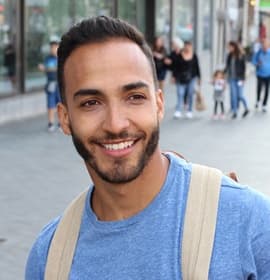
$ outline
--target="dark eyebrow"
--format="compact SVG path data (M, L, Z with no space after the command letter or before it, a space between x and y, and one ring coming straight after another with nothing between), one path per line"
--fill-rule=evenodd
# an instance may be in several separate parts
M79 89L81 90L76 91L73 97L74 100L79 97L90 96L95 96L102 95L102 93L100 90L96 89ZM142 88L146 88L150 87L145 83L140 81L138 82L131 83L121 86L122 91L127 91L134 90Z
M127 91L134 90L142 88L146 88L150 87L145 83L140 81L138 82L136 82L128 84L123 86L122 89L123 91Z
M101 95L101 92L99 90L95 89L81 89L77 91L76 91L73 97L74 101L77 97L80 97L93 95L97 96L95 95Z

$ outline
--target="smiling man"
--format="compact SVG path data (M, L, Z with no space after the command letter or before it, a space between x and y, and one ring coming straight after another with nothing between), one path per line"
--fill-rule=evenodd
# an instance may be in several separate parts
M181 252L186 204L191 175L192 165L172 154L162 154L159 145L159 124L163 117L164 111L163 93L157 88L157 79L151 52L142 35L133 27L120 20L101 16L83 21L69 30L62 38L58 53L58 77L62 103L58 105L58 114L64 133L72 137L74 145L84 161L93 183L89 188L84 205L78 237L67 279L118 279L145 279L149 280L166 279L182 279ZM209 279L270 279L270 200L250 188L242 186L223 175L221 187L214 244L209 271ZM26 271L26 279L44 279L49 249L60 219L59 217L44 228L33 246L28 259Z

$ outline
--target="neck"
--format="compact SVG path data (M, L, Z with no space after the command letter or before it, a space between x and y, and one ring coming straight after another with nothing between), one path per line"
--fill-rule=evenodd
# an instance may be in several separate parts
M89 170L95 186L92 197L92 208L99 220L108 221L114 221L128 218L136 214L146 208L157 195L164 184L167 173L169 163L167 158L158 151L156 151L141 174L134 180L125 184L111 184L102 180L94 174L93 170Z

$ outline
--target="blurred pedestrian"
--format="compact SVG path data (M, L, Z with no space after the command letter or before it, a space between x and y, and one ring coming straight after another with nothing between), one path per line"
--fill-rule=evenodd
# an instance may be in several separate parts
M39 70L46 73L47 83L46 81L45 89L47 101L48 124L48 132L52 132L56 130L57 126L55 119L56 109L57 104L60 102L60 97L58 85L57 80L57 50L59 45L59 41L55 39L54 39L50 41L50 52L48 56L46 56L46 57L43 64L39 64Z
M16 56L15 49L12 43L8 43L4 49L4 61L3 65L6 67L7 71L7 76L11 84L13 90L15 87L15 81L16 63Z
M185 93L187 92L187 104L188 106L186 114L186 118L193 118L192 112L193 106L193 98L195 90L195 85L197 81L199 85L201 76L198 58L193 49L192 43L186 40L182 49L174 47L174 49L170 55L166 62L169 65L176 83L177 95L177 100L176 109L174 115L175 118L179 118L182 117L184 100ZM173 46L176 46L175 42L173 42Z
M164 90L164 83L166 75L167 69L167 67L165 63L164 62L165 57L166 59L167 53L166 49L165 47L163 38L160 36L158 37L156 37L154 42L152 50L153 52L153 56L156 68L158 83L159 83L159 87L163 92Z
M216 120L219 118L222 119L226 118L225 117L224 112L225 114L224 105L224 94L226 86L226 81L224 76L224 72L220 70L216 70L213 76L213 80L212 82L214 90L214 110L213 119ZM218 113L217 115L218 107L220 104L221 113L218 117Z
M262 44L259 50L255 53L254 54L252 60L253 64L256 66L257 88L257 95L255 107L257 109L262 105L262 112L267 112L267 104L269 92L270 76L270 49L269 40L267 39L263 39ZM261 93L263 86L264 88L264 96L262 104L261 105Z
M228 45L229 50L226 61L226 67L224 71L227 75L228 80L230 88L230 99L232 115L232 119L236 119L239 107L239 103L242 102L244 107L244 111L242 115L243 118L247 116L249 112L247 101L244 95L244 87L245 77L246 65L245 56L238 44L238 43L234 41L230 41Z

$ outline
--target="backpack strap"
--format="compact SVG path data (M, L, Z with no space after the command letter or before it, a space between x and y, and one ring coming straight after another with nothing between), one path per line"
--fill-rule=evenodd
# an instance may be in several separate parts
M182 274L184 280L204 280L208 279L208 276L214 241L217 216L221 181L222 177L222 173L219 170L201 165L193 164L190 183L185 215L183 235L182 246Z
M221 179L222 174L219 170L203 166L193 164L191 179L186 209L182 247L182 272L184 280L203 280L208 279L208 273L211 257L214 239L219 195ZM50 245L45 271L45 280L66 280L68 279L79 234L82 215L88 190L85 190L71 202L65 211L57 227Z
M66 209L63 214L57 227L50 245L46 266L44 280L67 280L69 276L70 269L72 264L73 257L76 247L76 245L79 234L82 216L83 211L88 190L87 189L76 197Z

